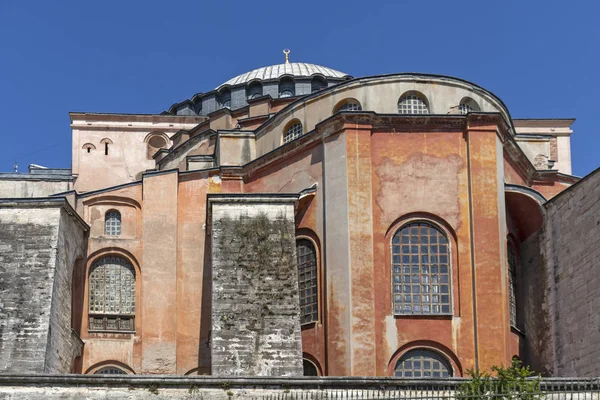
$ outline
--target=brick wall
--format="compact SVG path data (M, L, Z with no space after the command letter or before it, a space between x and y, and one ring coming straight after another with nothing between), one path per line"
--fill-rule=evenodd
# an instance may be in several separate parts
M523 268L525 327L527 338L527 360L535 370L554 376L575 376L588 377L600 375L600 295L600 170L596 170L566 191L546 203L546 214L543 228L521 245L521 260Z
M302 374L301 340L297 276L295 254L294 206L292 202L282 203L247 203L237 198L231 202L212 203L212 330L211 342L212 358L212 375L286 376Z
M83 254L83 231L85 224L72 222L78 217L65 215L66 202L61 199L45 202L20 204L4 202L0 206L0 373L11 373L70 372L71 356L81 348L75 348L70 327L71 287L71 269L75 254Z

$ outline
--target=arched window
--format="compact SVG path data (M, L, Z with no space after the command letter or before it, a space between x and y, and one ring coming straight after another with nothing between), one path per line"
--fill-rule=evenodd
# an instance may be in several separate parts
M408 92L401 97L398 103L398 110L399 114L428 114L429 110L426 102L424 98L419 94L415 92Z
M112 366L107 366L109 367L105 367L101 368L94 372L94 374L99 374L118 375L126 375L127 373L123 370L119 368Z
M299 120L295 120L288 124L287 126L284 135L284 143L287 143L294 140L302 135L303 131L302 125Z
M406 224L396 232L392 240L393 302L394 314L406 314L410 315L429 314L450 314L452 309L451 304L451 275L450 252L448 240L445 234L433 224L425 221L420 221Z
M318 320L318 291L317 268L317 261L315 248L312 242L307 239L299 239L296 244L299 288L300 308L301 324L311 323Z
M426 349L415 349L407 352L397 361L394 371L394 376L405 378L446 378L452 376L452 369L448 361L440 353Z
M459 106L459 113L463 114L467 114L470 112L475 112L480 111L480 109L477 103L472 99L468 97L465 97L460 101Z
M334 112L345 111L361 111L362 109L361 105L357 100L353 99L348 99L344 100L335 107Z
M119 236L121 233L121 215L119 211L115 210L111 210L105 213L105 235L110 236Z
M95 150L96 148L93 144L89 143L87 143L82 146L82 149L86 150L87 153L91 153L91 150Z
M226 108L230 109L231 107L231 92L227 89L226 89L221 92L219 99L221 108Z
M308 360L307 359L303 359L303 375L306 376L319 376L318 371L318 370L315 364Z
M247 99L252 99L256 98L261 97L263 93L263 89L261 83L257 82L251 82L246 89L246 93Z
M109 155L109 145L111 145L113 143L111 139L107 138L105 138L101 140L100 143L104 145L104 149L105 155Z
M279 83L279 97L282 98L291 97L295 96L295 82L290 78L282 78Z
M508 268L509 294L510 325L513 327L517 327L517 258L517 253L514 244L509 240L507 247Z
M318 91L327 87L327 83L325 79L317 76L312 79L311 84L311 93Z
M93 331L134 331L135 301L136 293L135 272L133 266L124 258L117 256L105 256L93 264L89 277L89 329Z

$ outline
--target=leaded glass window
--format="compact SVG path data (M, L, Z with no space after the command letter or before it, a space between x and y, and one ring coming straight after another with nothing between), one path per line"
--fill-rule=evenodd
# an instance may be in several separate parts
M302 135L303 131L302 128L302 124L298 121L288 127L284 135L284 143L287 143L294 140Z
M398 112L401 114L428 114L429 112L427 105L421 97L415 94L409 94L402 96L398 103Z
M108 236L119 236L121 233L121 216L120 212L115 210L111 210L106 213L105 218L105 234Z
M354 101L347 101L340 106L337 111L361 111L362 109L361 105L358 102Z
M406 352L398 361L395 367L394 375L397 377L408 378L446 378L452 376L452 370L447 360L437 352L425 349L417 349Z
M104 367L94 372L94 374L98 374L121 375L126 375L126 372L116 367Z
M304 239L297 240L297 260L298 270L299 290L300 306L301 324L311 323L318 320L318 295L317 272L317 265L316 252L314 246L310 240Z
M510 321L510 326L517 327L517 304L516 300L517 286L517 259L515 247L510 242L508 245L508 260L509 272L508 276L509 284L509 299Z
M421 221L408 224L397 231L392 240L392 252L393 302L394 314L450 314L452 309L451 304L451 268L449 244L446 235L434 225L428 222Z
M89 278L89 330L130 331L134 331L135 298L136 288L134 267L122 257L114 256L105 256L93 265Z

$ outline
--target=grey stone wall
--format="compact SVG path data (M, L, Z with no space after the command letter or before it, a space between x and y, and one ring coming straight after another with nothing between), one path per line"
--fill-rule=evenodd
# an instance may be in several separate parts
M55 399L66 400L125 399L132 400L151 399L238 400L313 400L338 399L343 400L392 399L434 400L439 399L453 399L457 387L465 380L456 378L442 379L412 380L391 378L335 377L293 379L289 378L218 378L210 377L154 376L132 375L123 376L75 375L0 376L0 399L22 400L40 400ZM582 400L597 399L600 387L599 380L569 379L540 381L540 396L530 396L541 399L559 399ZM480 398L492 398L492 396L481 396Z
M12 373L69 372L73 354L81 350L81 344L73 340L70 321L72 264L75 256L83 254L83 232L86 226L62 198L36 202L0 202L0 373Z
M534 369L552 376L575 376L588 377L600 375L600 274L600 170L596 170L572 187L546 203L546 215L543 228L521 245L521 259L524 283L525 331L527 338L527 358Z
M0 198L27 198L44 197L71 190L73 186L71 179L57 180L49 180L35 179L30 175L24 174L20 175L10 174L0 174Z
M211 202L212 222L211 238L212 244L212 330L211 342L213 375L290 376L303 374L297 275L295 253L294 203L261 203L251 198L241 199L237 197L228 202Z

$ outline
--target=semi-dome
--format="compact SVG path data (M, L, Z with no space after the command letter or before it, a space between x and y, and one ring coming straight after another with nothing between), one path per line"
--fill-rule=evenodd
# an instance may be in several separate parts
M262 80L266 80L277 79L285 75L289 75L295 77L309 77L315 75L322 75L327 78L342 79L350 75L327 67L309 63L287 62L286 63L268 66L256 69L237 76L220 85L216 90L226 85L234 86L247 83L255 79Z

